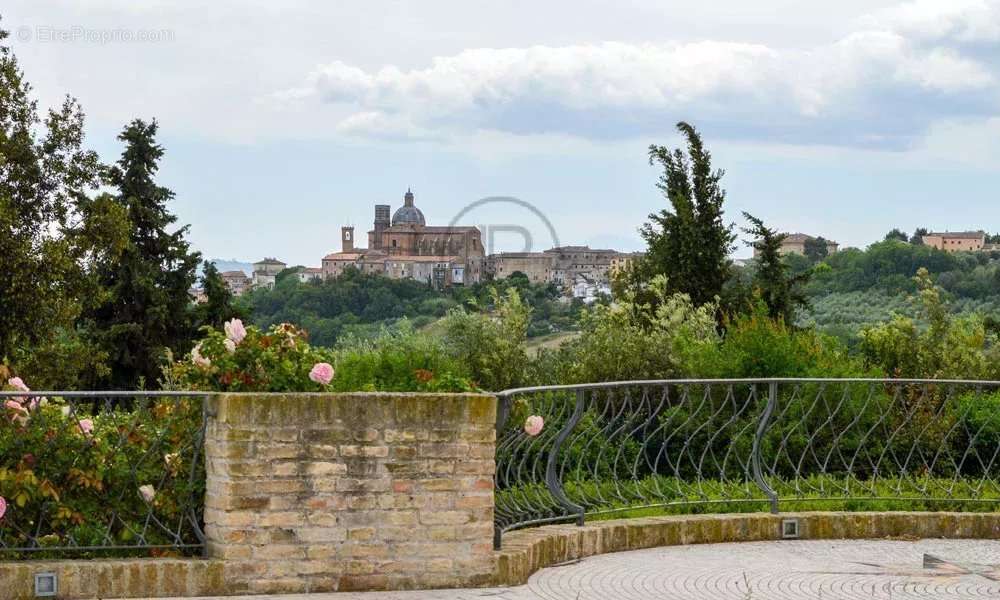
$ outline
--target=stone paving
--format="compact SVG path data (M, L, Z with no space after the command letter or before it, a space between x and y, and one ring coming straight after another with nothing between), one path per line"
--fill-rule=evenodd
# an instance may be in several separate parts
M644 599L681 600L808 600L875 599L896 600L909 598L960 599L1000 598L1000 541L980 540L930 540L908 541L872 540L829 540L793 541L675 546L597 556L560 566L545 569L533 575L528 584L517 588L266 596L267 600L467 600L478 599L519 600L621 600Z

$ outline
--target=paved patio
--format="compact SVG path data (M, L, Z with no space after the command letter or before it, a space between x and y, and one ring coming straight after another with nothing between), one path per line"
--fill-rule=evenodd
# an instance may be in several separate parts
M273 600L465 600L491 598L502 600L609 600L642 599L675 600L892 599L919 598L962 599L1000 597L1000 541L977 540L861 541L833 541L817 540L676 546L598 556L541 571L532 576L526 587L492 589L259 596L253 598Z

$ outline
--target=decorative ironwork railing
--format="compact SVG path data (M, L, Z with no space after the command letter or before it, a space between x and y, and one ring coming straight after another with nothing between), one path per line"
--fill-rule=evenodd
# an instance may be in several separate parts
M820 507L847 510L993 509L1000 499L1000 382L921 380L842 379L763 379L643 381L514 389L498 394L496 471L495 544L498 548L504 531L545 523L575 521L582 524L586 516L659 514L674 512L728 512ZM525 419L533 414L545 419L541 432L533 436L525 432Z
M124 556L165 556L200 553L204 548L203 520L205 479L204 453L206 394L185 392L0 392L0 521L0 559Z

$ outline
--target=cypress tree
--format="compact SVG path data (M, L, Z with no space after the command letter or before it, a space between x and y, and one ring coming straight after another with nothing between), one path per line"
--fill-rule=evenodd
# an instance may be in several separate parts
M730 275L731 263L730 258L735 238L732 225L723 222L723 208L725 193L720 184L725 171L712 169L711 156L696 129L682 121L676 126L686 139L686 151L653 145L649 147L649 164L658 164L664 168L657 185L668 203L668 207L649 215L649 220L639 231L649 246L646 256L632 275L646 282L660 274L668 277L668 291L687 293L698 306L710 302L723 295L723 288Z
M128 124L117 138L126 144L122 156L110 170L109 181L117 191L116 200L125 209L131 228L128 243L118 259L103 266L101 280L107 291L106 300L92 312L91 330L109 356L110 376L99 385L117 389L133 389L138 386L155 387L167 349L177 354L189 349L194 333L193 313L189 291L195 281L200 254L190 251L186 240L187 226L171 229L177 218L167 210L167 204L174 196L170 190L155 183L154 178L164 151L156 142L157 122L148 123L137 119Z
M809 302L801 288L811 276L811 271L794 276L789 274L790 268L784 261L780 253L781 246L786 236L766 226L763 221L744 211L745 218L750 222L751 226L742 230L754 239L748 244L756 250L755 257L756 266L753 277L753 287L767 308L769 316L773 319L781 319L789 325L794 324L795 312L798 308L807 306Z

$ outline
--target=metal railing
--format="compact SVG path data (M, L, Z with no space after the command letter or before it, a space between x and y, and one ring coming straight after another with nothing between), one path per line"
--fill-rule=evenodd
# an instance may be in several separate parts
M205 476L204 445L208 394L185 392L0 392L0 495L7 507L0 519L0 559L126 556L169 556L198 554L205 549L203 526Z
M586 516L755 511L819 507L844 510L987 510L1000 502L1000 382L923 380L844 379L763 379L755 380L684 380L640 381L514 389L498 394L496 471L495 547L505 531L539 524L572 521L582 524ZM524 431L527 416L542 416L545 425L536 436Z

